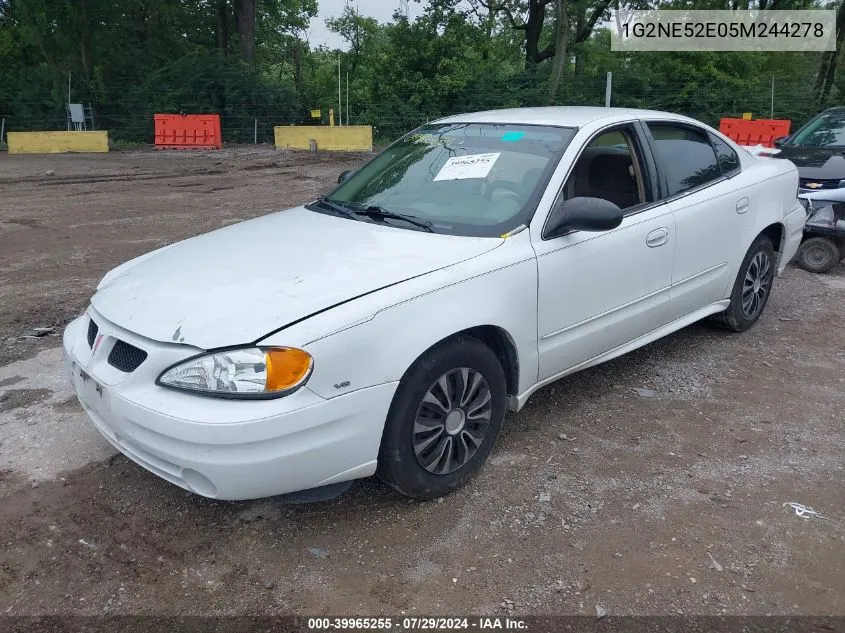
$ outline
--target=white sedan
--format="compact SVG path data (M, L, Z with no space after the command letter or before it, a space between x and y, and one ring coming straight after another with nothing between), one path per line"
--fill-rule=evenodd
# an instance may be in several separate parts
M755 157L716 131L692 119L661 112L603 108L557 107L505 110L455 116L430 123L403 137L354 173L343 173L334 192L309 204L234 225L148 253L111 270L100 283L87 311L68 326L63 337L66 362L79 399L100 432L120 451L151 472L200 495L233 501L309 490L313 499L338 493L353 480L375 474L404 495L426 499L452 492L478 471L492 450L507 410L518 411L535 390L570 373L607 361L706 317L735 333L751 328L765 308L774 280L794 255L801 240L806 213L797 200L798 173L790 161Z

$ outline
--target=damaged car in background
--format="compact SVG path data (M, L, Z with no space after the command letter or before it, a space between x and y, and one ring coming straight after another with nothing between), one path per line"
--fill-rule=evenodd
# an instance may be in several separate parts
M799 194L799 199L807 211L807 219L804 230L804 238L795 257L795 262L802 268L813 273L826 273L835 267L841 260L845 259L845 188L829 190L804 191Z
M827 273L845 257L845 107L836 107L821 112L789 137L780 138L775 141L775 157L788 160L797 166L799 173L799 196L808 213L804 239L795 257L796 263L806 270L816 273Z
M775 280L800 245L806 214L796 197L799 173L790 162L753 157L716 131L692 119L668 113L607 108L555 107L493 111L449 117L426 125L399 139L354 173L344 175L333 192L309 204L240 223L160 249L121 265L104 276L85 313L68 325L64 335L65 362L78 397L96 427L115 448L156 475L205 497L244 500L309 490L313 499L338 494L352 481L375 474L401 493L420 500L446 494L466 483L479 470L493 448L507 410L519 411L534 391L568 374L617 357L704 318L733 333L751 328L765 310Z

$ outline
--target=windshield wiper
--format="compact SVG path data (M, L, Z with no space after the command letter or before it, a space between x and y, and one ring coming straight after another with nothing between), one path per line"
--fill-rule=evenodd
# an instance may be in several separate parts
M431 222L420 220L410 215L401 214L389 211L377 206L371 206L354 211L355 215L361 215L375 219L390 219L401 220L421 228L429 232L435 232L432 226Z
M353 211L346 207L336 203L330 200L326 197L322 197L317 200L317 202L345 216L353 219L357 219Z

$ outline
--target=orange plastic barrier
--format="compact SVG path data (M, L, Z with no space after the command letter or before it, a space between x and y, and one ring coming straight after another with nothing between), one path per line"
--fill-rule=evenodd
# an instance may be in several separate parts
M222 149L222 141L220 119L219 115L207 115L155 114L155 145L157 149Z
M759 144L768 147L774 147L774 139L790 135L791 120L762 119L750 120L731 118L722 118L720 122L719 131L740 145L754 146Z

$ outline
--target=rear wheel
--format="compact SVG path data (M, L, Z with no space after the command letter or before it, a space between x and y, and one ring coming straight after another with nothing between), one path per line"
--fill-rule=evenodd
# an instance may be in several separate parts
M401 381L388 414L380 451L377 476L404 495L419 499L428 499L445 495L463 485L477 472L489 455L500 431L505 414L507 390L504 371L494 352L480 340L467 336L458 336L430 350L411 367Z
M809 238L802 242L796 255L796 263L805 270L815 273L825 273L832 269L839 261L841 258L840 250L836 243L830 238L817 236Z
M746 331L758 320L766 306L772 287L776 266L775 253L770 239L764 235L759 235L749 249L740 267L730 298L730 304L724 312L712 316L710 320L717 326L737 332Z

